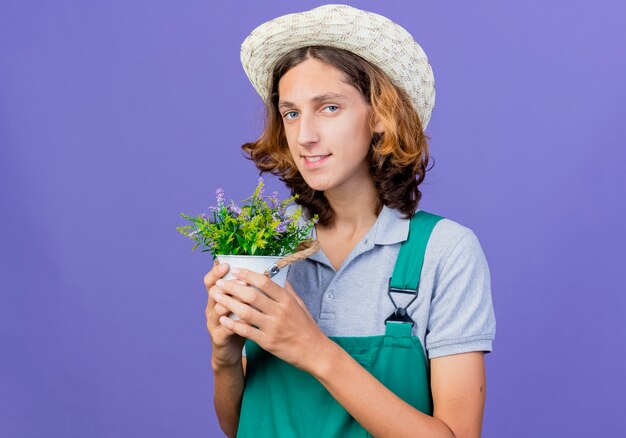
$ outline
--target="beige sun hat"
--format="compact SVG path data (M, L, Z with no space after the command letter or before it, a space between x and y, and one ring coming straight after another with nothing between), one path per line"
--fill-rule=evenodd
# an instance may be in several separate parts
M269 100L271 75L275 64L282 56L297 48L315 45L325 45L349 50L382 69L396 85L403 88L410 96L414 107L425 130L430 119L435 99L435 86L433 72L425 53L409 32L396 23L381 15L342 4L328 4L307 11L280 16L264 23L252 31L241 45L241 61L245 72L255 89L265 102Z

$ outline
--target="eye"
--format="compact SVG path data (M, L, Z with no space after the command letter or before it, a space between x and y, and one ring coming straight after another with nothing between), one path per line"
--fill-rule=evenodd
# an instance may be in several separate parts
M284 117L288 119L292 119L296 117L297 113L296 111L289 111L284 114ZM290 115L295 115L292 117L290 117Z
M331 109L330 112L336 112L338 110L338 106L334 105L329 105L325 107L324 110L329 109Z

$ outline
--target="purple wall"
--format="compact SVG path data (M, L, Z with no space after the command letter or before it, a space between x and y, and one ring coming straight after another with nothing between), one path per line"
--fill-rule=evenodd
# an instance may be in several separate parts
M229 198L242 199L254 186L258 176L252 164L241 157L239 146L259 134L262 106L239 63L239 46L251 29L274 16L315 7L320 2L280 2L138 1L101 2L6 0L0 4L0 268L0 435L4 437L193 437L220 436L213 409L209 337L205 327L203 274L210 268L209 255L190 251L191 243L176 232L180 211L198 213L214 201L214 189L223 185ZM460 222L476 231L490 264L497 329L494 352L486 357L488 383L484 427L485 437L626 436L626 423L622 411L625 391L626 235L623 217L626 197L625 148L626 6L621 2L534 2L349 2L391 17L413 33L431 59L437 84L437 100L428 132L436 165L424 183L422 208ZM280 187L280 182L268 178L269 189Z

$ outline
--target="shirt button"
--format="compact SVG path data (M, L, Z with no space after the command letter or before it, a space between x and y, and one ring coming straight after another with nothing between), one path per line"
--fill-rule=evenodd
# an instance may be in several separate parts
M328 293L326 296L328 300L332 300L334 299L334 295L332 293Z

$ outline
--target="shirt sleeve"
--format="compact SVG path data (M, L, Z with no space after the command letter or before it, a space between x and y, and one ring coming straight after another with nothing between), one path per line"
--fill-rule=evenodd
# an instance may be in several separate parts
M491 352L496 329L496 323L491 293L491 282L488 264L478 239L473 231L469 230L456 243L445 260L438 274L432 298L428 325L425 339L426 349L430 358L475 351Z

